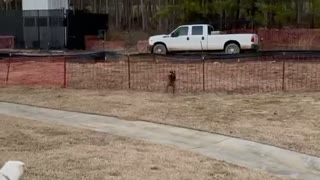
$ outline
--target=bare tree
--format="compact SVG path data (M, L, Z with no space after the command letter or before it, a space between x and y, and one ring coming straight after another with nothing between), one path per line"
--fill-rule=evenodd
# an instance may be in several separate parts
M145 7L144 0L140 0L141 15L142 21L142 30L146 30L146 22L145 11Z

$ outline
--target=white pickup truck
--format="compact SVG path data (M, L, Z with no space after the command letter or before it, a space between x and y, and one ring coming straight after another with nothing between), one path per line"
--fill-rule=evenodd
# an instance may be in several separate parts
M205 24L197 24L193 25L184 25L180 26L168 35L161 35L151 36L149 39L149 49L152 53L165 55L169 52L194 51L223 51L227 54L237 54L243 51L248 50L257 50L259 47L259 40L258 35L254 34L223 34L218 31L214 31L214 29L211 25Z

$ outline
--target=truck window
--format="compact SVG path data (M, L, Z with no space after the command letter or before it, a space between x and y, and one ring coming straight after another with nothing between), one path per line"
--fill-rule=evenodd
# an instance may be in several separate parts
M188 34L188 27L182 27L178 28L175 32L172 33L172 37L185 36L189 35Z
M192 29L192 35L203 35L203 26L193 26Z
M208 35L212 35L211 34L214 30L212 26L208 26Z

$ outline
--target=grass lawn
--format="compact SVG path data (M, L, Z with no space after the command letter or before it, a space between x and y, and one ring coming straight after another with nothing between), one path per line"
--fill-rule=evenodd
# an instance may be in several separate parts
M0 168L7 160L21 160L26 163L26 171L24 179L41 180L45 179L50 180L62 179L67 180L81 179L92 180L97 179L102 180L125 179L136 180L147 179L151 180L170 179L202 179L215 179L219 180L230 179L245 180L252 179L261 179L272 180L281 179L262 172L254 171L204 157L193 153L177 150L173 147L150 144L144 142L92 131L62 126L55 124L50 124L29 120L0 115L0 122L1 126L0 135Z
M12 88L0 88L0 101L7 101L60 109L96 113L115 116L129 120L143 120L174 125L243 138L273 145L313 155L320 156L320 93L287 93L265 94L241 95L209 94L183 94L173 95L160 93L156 93L125 91L111 91L59 89L33 88L27 88L16 87Z

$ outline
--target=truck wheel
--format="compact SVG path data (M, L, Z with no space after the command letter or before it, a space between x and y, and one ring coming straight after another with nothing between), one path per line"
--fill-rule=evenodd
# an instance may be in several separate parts
M156 54L166 55L167 54L167 50L165 46L166 45L160 44L158 44L154 46L153 49L153 53Z
M227 45L225 49L225 53L228 54L239 54L240 52L240 48L237 44L233 43L231 43Z

